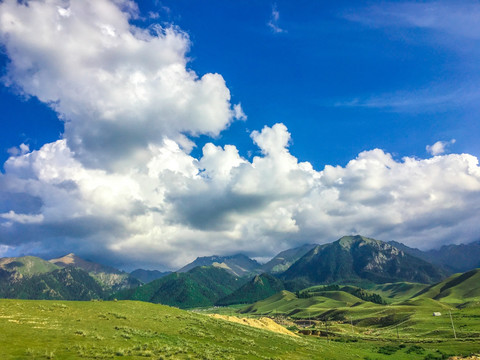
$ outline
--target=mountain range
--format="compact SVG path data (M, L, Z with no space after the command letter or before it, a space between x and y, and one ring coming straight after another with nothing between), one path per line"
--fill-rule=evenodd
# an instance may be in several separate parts
M124 289L141 286L141 282L127 273L119 270L112 267L103 265L83 259L71 253L60 258L52 259L49 262L62 268L72 267L84 270L97 280L98 282L106 292L117 291Z
M418 249L409 247L399 242L391 241L388 243L407 253L436 265L440 265L450 273L461 272L480 267L480 240L467 244L461 244L457 245L453 244L443 246L439 249L432 249L427 251L423 251Z
M297 292L314 285L331 284L366 286L382 295L405 291L409 297L446 278L458 264L452 261L447 268L448 253L462 253L466 264L479 264L470 256L480 244L454 245L440 249L437 253L425 252L392 242L388 243L357 235L344 237L332 243L320 245L308 244L281 252L264 265L243 255L200 257L173 273L138 269L129 274L111 267L92 262L71 254L58 258L47 260L32 256L9 258L0 258L0 297L9 298L81 300L114 298L147 301L185 308L218 305L253 303L285 290ZM342 290L361 297L369 297L355 287L348 291ZM428 256L435 257L436 263L428 260ZM402 285L388 285L397 282ZM471 254L463 254L467 249ZM446 294L443 289L439 294Z

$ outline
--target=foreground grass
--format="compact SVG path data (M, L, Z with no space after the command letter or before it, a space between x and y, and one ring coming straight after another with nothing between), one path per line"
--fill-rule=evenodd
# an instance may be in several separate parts
M441 359L446 354L466 354L478 351L480 346L478 341L443 341L418 345L382 339L355 339L344 336L328 342L325 338L307 336L296 338L208 317L204 315L155 304L129 301L106 302L29 301L25 300L0 300L0 359L7 359L234 359L383 359L387 357L394 359Z
M207 316L160 305L133 301L106 302L28 301L24 300L0 300L0 359L131 359L144 358L167 359L282 359L333 358L340 346L335 344L326 346L317 340L292 337L211 318ZM348 355L345 359L354 358Z

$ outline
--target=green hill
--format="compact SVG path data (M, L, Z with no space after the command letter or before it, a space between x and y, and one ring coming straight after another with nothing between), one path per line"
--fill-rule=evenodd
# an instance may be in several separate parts
M425 261L406 254L393 246L384 242L356 235L358 236L346 236L330 244L318 245L301 258L282 274L281 278L285 280L304 279L312 284L344 283L360 283L364 282L377 283L388 283L402 281L407 281L425 283L430 283L439 281L445 277L445 273L439 268Z
M405 282L398 282L394 283L378 284L368 290L370 290L383 296L384 297L389 298L396 301L401 301L406 300L412 297L429 286L426 284L415 283Z
M0 258L0 269L3 269L7 271L16 273L19 277L30 276L46 273L53 271L60 268L60 267L47 261L37 257L31 256L25 256L21 257Z
M173 273L164 277L134 289L122 291L114 295L115 298L125 300L137 300L174 306L182 308L187 308L211 306L220 299L231 293L243 284L242 280L223 269L212 266L208 267L198 267L184 273Z
M473 303L480 304L480 269L475 269L470 271L453 275L441 282L433 285L421 291L412 298L413 300L429 298L446 303L458 306Z
M240 313L248 314L277 315L291 316L297 318L321 318L325 317L334 318L338 317L340 319L344 311L343 308L348 308L354 306L358 306L365 301L349 293L342 291L326 291L317 295L304 297L300 294L299 296L286 290L284 290L266 299L259 301L240 310Z
M251 280L230 294L216 302L216 305L225 306L235 304L249 304L269 297L277 293L285 288L283 282L269 274L266 273L254 276Z

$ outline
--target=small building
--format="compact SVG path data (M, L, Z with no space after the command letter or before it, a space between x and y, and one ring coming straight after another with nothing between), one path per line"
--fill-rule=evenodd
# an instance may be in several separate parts
M433 316L441 316L441 313L439 312L433 312Z

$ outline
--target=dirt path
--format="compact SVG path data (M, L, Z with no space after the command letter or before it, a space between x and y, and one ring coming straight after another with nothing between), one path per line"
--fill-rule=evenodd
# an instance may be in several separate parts
M219 319L221 319L250 326L283 334L291 336L298 337L295 334L268 318L264 317L257 319L245 318L241 318L233 316L222 315L216 314L210 314L209 316Z

